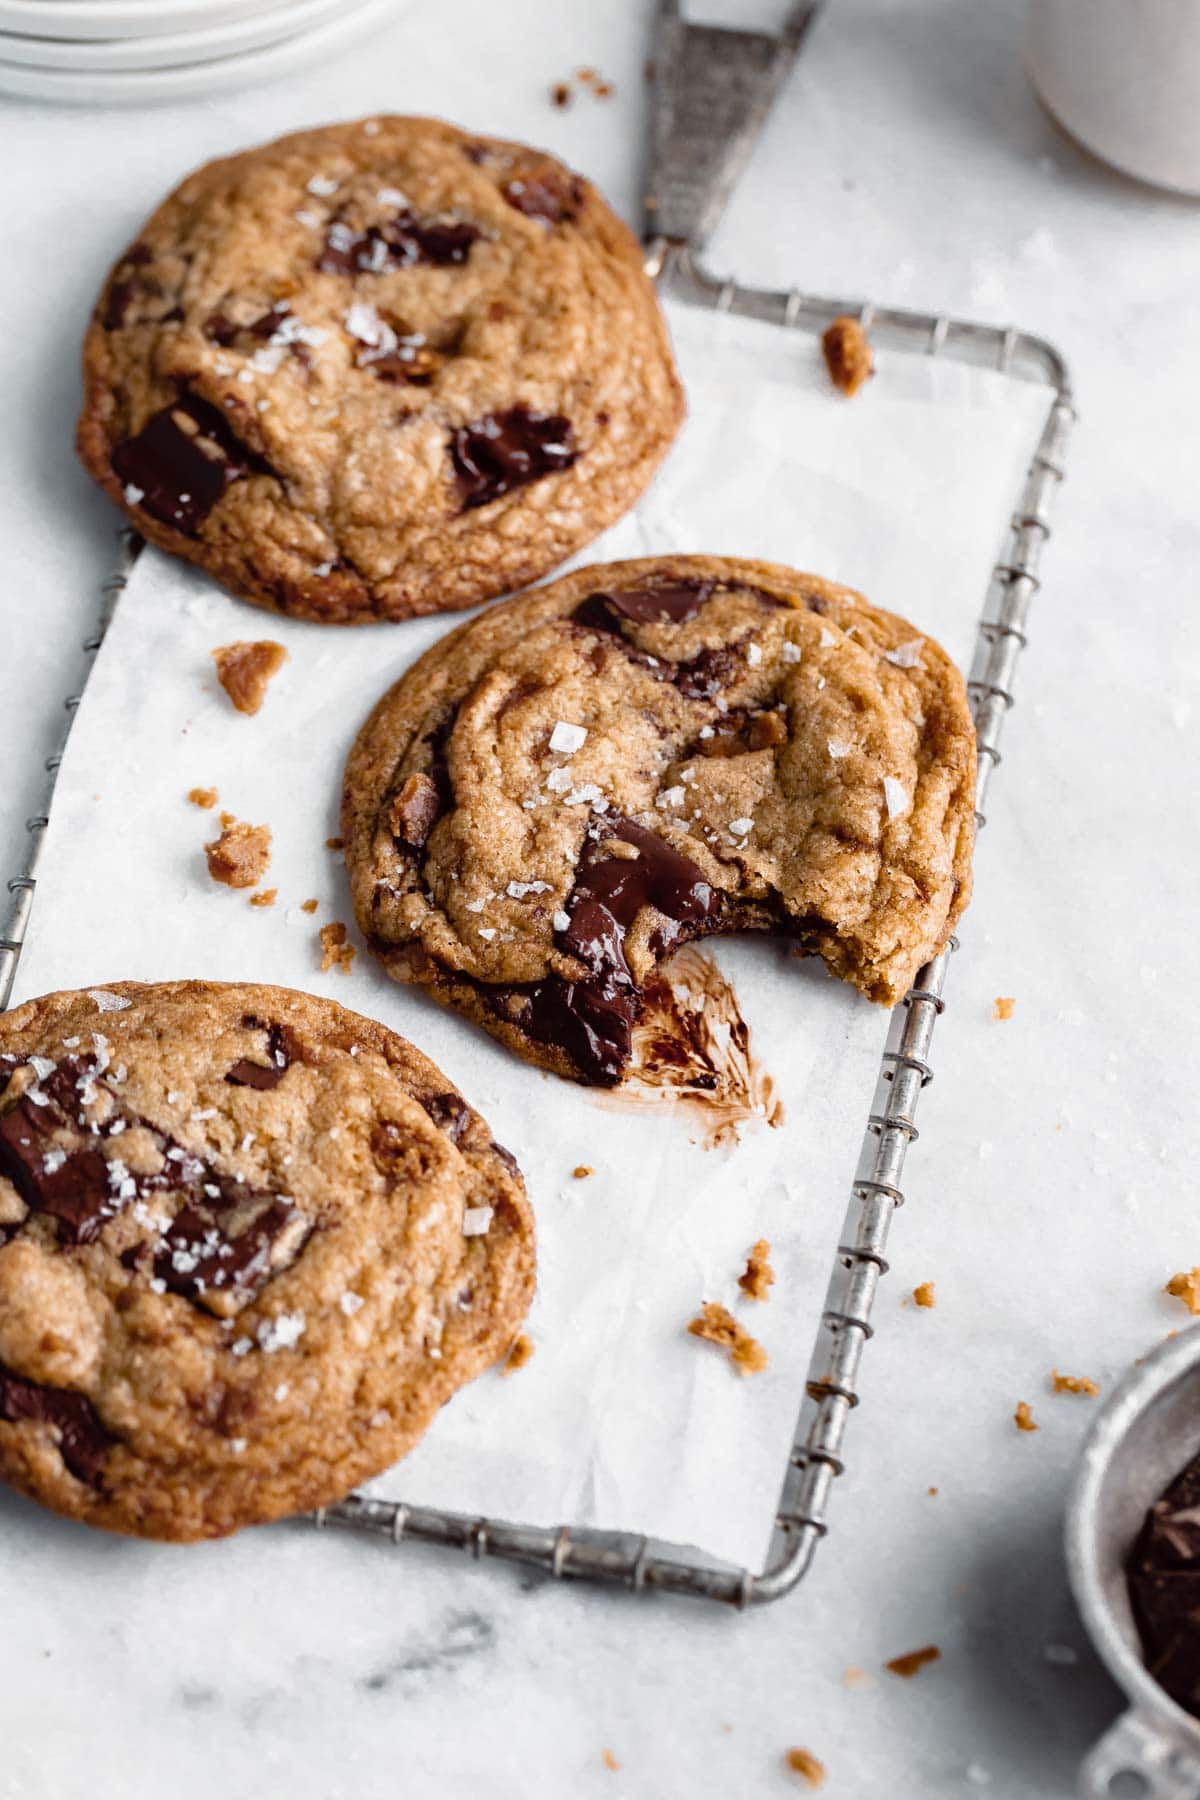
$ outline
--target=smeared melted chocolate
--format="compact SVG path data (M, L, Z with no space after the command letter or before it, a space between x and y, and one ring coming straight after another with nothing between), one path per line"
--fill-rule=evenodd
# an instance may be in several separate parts
M402 209L388 222L357 232L341 219L331 222L317 267L321 271L350 275L425 264L443 267L460 265L468 259L472 246L482 235L480 229L464 220L422 218L410 208Z
M620 819L584 858L567 905L569 924L556 938L560 948L581 960L589 974L582 980L547 979L528 990L528 1009L520 1022L532 1037L563 1047L589 1080L605 1085L619 1081L631 1053L633 1027L641 1012L642 999L625 957L625 937L640 911L649 905L662 915L649 942L654 955L661 956L716 917L721 899L698 866L651 831ZM606 853L606 845L615 838L637 849L638 855L631 860Z
M523 485L572 466L577 456L572 425L564 416L543 414L520 406L486 416L455 431L451 439L451 456L463 510L478 508Z
M1148 1671L1181 1706L1200 1718L1200 1460L1199 1456L1182 1471L1148 1513L1126 1567L1131 1602Z
M100 1487L105 1459L113 1441L91 1403L81 1394L31 1381L0 1365L0 1420L14 1424L25 1421L44 1422L52 1428L64 1466L79 1480L92 1487Z
M684 623L694 618L715 591L715 582L708 580L683 578L621 591L600 591L588 596L575 609L571 616L578 623L596 630L621 633L623 619L639 624L654 623Z
M572 221L577 215L584 196L583 185L578 178L569 178L552 169L543 174L512 178L503 185L501 192L506 203L527 217L538 219L549 225Z
M230 483L263 465L237 438L219 409L196 397L186 395L153 415L136 435L119 443L112 452L111 465L120 482L141 491L140 505L149 515L190 535L195 533Z
M296 1208L278 1198L265 1198L242 1230L230 1235L220 1228L216 1211L188 1206L178 1213L155 1249L152 1262L153 1275L172 1291L191 1300L206 1293L223 1292L240 1295L253 1293L270 1274L273 1249L277 1239L295 1223Z

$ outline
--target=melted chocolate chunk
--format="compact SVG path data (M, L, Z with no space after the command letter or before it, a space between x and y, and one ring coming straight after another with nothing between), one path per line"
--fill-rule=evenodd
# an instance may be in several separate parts
M275 1088L291 1063L299 1059L299 1045L291 1029L282 1023L265 1021L254 1015L244 1015L240 1023L245 1030L263 1030L267 1037L266 1049L269 1061L264 1065L247 1058L241 1058L233 1065L224 1078L228 1085L245 1086L264 1091Z
M136 302L147 294L158 291L156 285L152 286L136 272L152 260L152 252L144 244L134 244L125 254L115 271L102 303L101 322L106 330L113 331L123 329Z
M555 171L551 170L542 175L511 178L501 189L502 196L509 205L526 216L540 220L550 225L574 221L584 198L583 184L576 178L569 179Z
M458 1094L448 1093L419 1096L420 1103L432 1121L456 1145L470 1120L470 1110L466 1103Z
M617 1083L632 1052L632 1029L641 1011L642 999L623 952L627 932L642 908L650 905L662 916L650 940L653 953L661 956L711 922L722 901L699 867L652 832L625 820L615 822L607 837L584 858L567 905L569 923L557 938L560 947L584 963L588 978L575 982L552 978L529 989L527 1015L519 1022L535 1037L565 1049L589 1080L602 1084ZM613 837L637 849L639 855L631 859L605 854L605 846Z
M58 1106L48 1102L39 1106L25 1095L0 1118L0 1173L8 1178L31 1211L47 1214L58 1221L67 1240L78 1245L94 1241L106 1220L120 1211L123 1203L111 1184L110 1165L98 1149L82 1148L65 1153L52 1142L52 1130L65 1122ZM78 1094L72 1094L74 1106L79 1107Z
M241 1232L227 1236L211 1210L189 1205L177 1214L153 1253L153 1275L171 1291L193 1300L222 1292L242 1297L252 1294L270 1272L273 1247L282 1233L292 1227L298 1216L295 1207L280 1198L268 1198Z
M317 267L320 271L351 275L358 272L377 273L392 268L413 266L422 263L442 267L461 265L467 261L473 244L483 235L479 228L465 221L450 219L423 219L409 207L398 212L391 221L357 232L341 219L331 222Z
M614 633L622 632L622 619L637 623L684 623L695 617L714 592L715 584L712 580L680 579L617 592L603 591L590 595L575 608L571 616L574 621L589 628Z
M1126 1567L1131 1602L1148 1671L1181 1706L1200 1718L1200 1460L1198 1456L1175 1480L1148 1513Z
M153 415L136 435L115 446L110 461L119 481L142 492L138 503L149 515L190 535L198 529L229 484L262 465L236 437L219 410L195 396L185 396Z
M244 1058L238 1060L223 1078L228 1085L245 1086L264 1091L272 1089L279 1083L285 1071L282 1067L262 1065Z
M509 492L553 472L564 470L575 462L577 455L571 421L560 415L548 415L517 406L505 412L491 414L454 432L451 441L451 455L464 512L485 505Z
M442 810L442 800L438 781L431 775L418 772L408 776L392 800L389 809L389 822L393 836L402 848L416 851L423 848Z
M28 1380L0 1365L0 1420L14 1424L25 1421L43 1422L51 1427L64 1465L78 1480L92 1487L99 1487L106 1457L113 1441L91 1403L83 1395Z

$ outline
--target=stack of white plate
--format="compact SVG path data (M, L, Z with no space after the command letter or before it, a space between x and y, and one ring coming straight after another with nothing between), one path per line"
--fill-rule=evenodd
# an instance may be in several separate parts
M331 51L352 35L398 14L401 0L0 0L0 93L35 99L93 104L170 100L287 74Z

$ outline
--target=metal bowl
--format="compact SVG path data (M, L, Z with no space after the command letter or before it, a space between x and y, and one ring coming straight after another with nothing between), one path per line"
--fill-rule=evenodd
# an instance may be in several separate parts
M1148 1509L1200 1450L1200 1326L1162 1343L1125 1377L1099 1412L1085 1441L1066 1511L1066 1548L1069 1576L1077 1605L1098 1654L1131 1704L1083 1762L1079 1793L1095 1800L1196 1800L1200 1793L1200 1721L1179 1707L1144 1667L1126 1583L1125 1563Z

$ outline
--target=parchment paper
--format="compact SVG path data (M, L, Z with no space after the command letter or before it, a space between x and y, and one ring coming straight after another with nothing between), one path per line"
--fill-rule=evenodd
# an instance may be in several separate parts
M138 560L78 711L55 796L17 997L124 978L252 978L325 993L410 1035L470 1097L522 1163L540 1227L540 1282L529 1328L537 1353L516 1376L486 1375L448 1405L417 1452L374 1486L393 1498L545 1524L586 1523L684 1541L736 1562L761 1567L887 1026L886 1014L769 942L724 943L713 953L733 976L758 1054L775 1077L787 1111L783 1129L749 1128L732 1151L701 1149L694 1124L668 1107L633 1111L529 1069L469 1025L385 978L362 949L350 975L319 973L318 925L351 917L341 861L330 853L344 754L372 702L454 619L336 631L267 617L230 598L199 574L150 550ZM669 309L691 412L684 434L643 505L589 550L586 561L672 550L764 555L850 583L968 659L991 567L1048 399L1044 389L936 359L880 355L878 377L851 402L830 391L812 338L676 306ZM273 829L276 907L259 910L207 879L202 847L216 823L185 800L194 785L218 787L222 806ZM212 647L264 635L284 643L290 658L256 718L236 716L214 679ZM732 1304L772 1359L763 1375L739 1380L723 1356L683 1331L703 1298ZM769 1238L778 1279L768 1304L734 1303L748 1245ZM322 900L315 919L299 909L310 895Z

